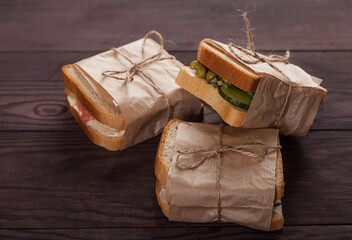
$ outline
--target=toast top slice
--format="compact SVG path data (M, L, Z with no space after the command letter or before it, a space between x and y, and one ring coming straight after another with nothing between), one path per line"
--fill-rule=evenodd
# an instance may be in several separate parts
M199 45L198 54L198 60L217 74L225 79L230 83L243 90L249 92L254 92L259 84L261 78L265 76L271 76L285 82L290 82L291 85L316 88L323 91L324 95L326 94L327 90L320 85L322 80L310 75L301 68L293 64L276 61L271 63L274 67L270 66L268 63L260 61L255 61L252 63L243 63L242 60L232 54L229 45L209 39L203 39ZM256 58L250 57L234 47L233 51L242 58L248 60L256 60ZM267 57L259 53L256 53L263 58Z
M218 75L225 79L230 83L243 90L249 92L255 92L256 89L260 80L260 77L257 73L235 58L228 52L224 51L220 48L216 47L216 43L210 39L205 39L200 42L198 50L198 60L208 68L214 72Z

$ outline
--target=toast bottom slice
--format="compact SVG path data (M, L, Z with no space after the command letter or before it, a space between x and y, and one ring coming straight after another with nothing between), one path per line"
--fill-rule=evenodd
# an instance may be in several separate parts
M124 134L124 130L119 130L113 129L101 123L96 120L84 121L81 117L76 106L75 106L71 99L76 97L71 91L67 88L65 90L66 101L66 105L69 110L77 122L88 137L91 141L97 145L105 148L111 151L115 151L119 150L123 148Z
M159 206L160 206L165 216L169 217L169 207L165 198L165 193L164 186L166 186L167 181L167 177L170 167L172 161L174 146L176 138L178 125L184 121L179 120L175 119L169 122L165 128L162 134L160 142L158 148L155 163L155 174L157 178L156 187L156 194ZM278 205L273 208L272 222L270 227L270 231L281 229L283 227L284 221L282 210L281 199L284 193L284 182L283 171L282 156L280 150L278 150L278 157L276 162L275 183L275 205Z

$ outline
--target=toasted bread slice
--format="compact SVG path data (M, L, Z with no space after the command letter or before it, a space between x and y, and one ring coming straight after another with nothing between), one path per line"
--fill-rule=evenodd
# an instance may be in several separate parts
M206 80L200 78L195 75L195 70L193 70L188 67L183 67L180 71L176 79L176 83L189 92L202 100L206 103L218 113L222 118L225 122L232 126L237 127L241 127L242 123L247 112L241 109L234 106L221 97L217 89L208 84L207 84Z
M164 215L168 217L169 211L169 207L166 200L164 195L165 191L164 189L166 185L167 181L167 176L169 171L173 156L173 152L177 134L177 127L183 121L175 119L170 121L164 129L161 138L158 148L155 163L155 174L157 178L156 187L156 192L158 203L163 211ZM278 155L276 163L275 196L275 203L281 203L273 208L272 222L271 224L270 231L281 229L283 226L284 221L282 213L281 199L284 193L284 184L283 169L282 156L280 150L276 150L278 151Z
M198 61L217 74L225 79L230 83L243 90L249 92L255 92L260 80L260 76L251 69L236 59L235 59L228 53L221 51L215 47L212 43L213 41L209 39L205 39L200 42L198 50Z
M65 91L66 99L66 103L67 107L73 116L85 133L89 138L92 142L109 150L114 151L121 149L123 147L124 135L124 130L119 130L111 128L101 123L97 120L93 120L85 121L81 118L81 114L75 104L75 100L77 97L70 90L66 88Z

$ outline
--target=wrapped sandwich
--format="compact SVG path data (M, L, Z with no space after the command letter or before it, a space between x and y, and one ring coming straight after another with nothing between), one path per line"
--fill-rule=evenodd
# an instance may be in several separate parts
M110 50L72 64L64 66L62 70L64 82L66 86L66 99L67 107L86 134L94 143L109 150L120 150L134 145L159 134L170 119L174 117L191 121L198 121L202 116L202 106L199 100L177 85L175 79L183 65L163 49L163 39L159 33L152 31L144 38L115 49ZM160 44L148 37L152 34L156 34L160 40Z
M231 222L261 230L271 231L281 229L284 221L282 213L282 206L281 199L284 193L284 185L282 156L280 150L277 129L248 129L226 126L184 122L179 120L171 120L164 130L159 145L155 162L156 188L157 200L164 214L171 221L194 222Z
M211 39L203 39L199 45L197 61L192 62L190 66L182 68L176 81L179 85L202 100L219 114L225 122L234 127L255 128L278 128L283 135L306 136L314 120L320 104L325 98L327 90L320 86L322 80L310 75L297 66L289 63L288 55L284 57L276 55L266 56L255 52L252 41L248 22L246 22L250 41L250 50L231 43L227 45Z

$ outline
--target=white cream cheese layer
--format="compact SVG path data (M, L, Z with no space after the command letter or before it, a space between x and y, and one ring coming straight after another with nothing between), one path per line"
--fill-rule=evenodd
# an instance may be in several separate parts
M98 132L107 137L120 137L124 135L125 131L126 130L117 130L101 123L95 119L94 120L90 120L86 122L87 126L91 127L94 130ZM78 112L80 116L82 116L82 112L79 109L77 103L77 97L71 92L67 97L68 102L71 107L76 111Z

